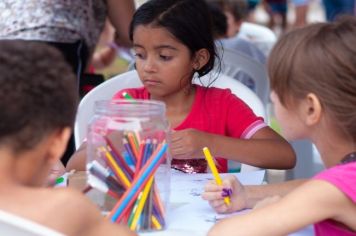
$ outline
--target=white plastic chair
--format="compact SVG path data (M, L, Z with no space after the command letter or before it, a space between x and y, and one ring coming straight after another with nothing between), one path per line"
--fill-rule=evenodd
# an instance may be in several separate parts
M74 130L75 144L77 149L85 138L87 133L87 126L91 118L94 114L94 103L98 100L106 100L111 99L116 92L125 88L134 88L143 86L139 78L136 69L116 76L108 80L91 90L81 101L78 108ZM210 78L214 76L214 71L213 73L194 81L195 84L207 85L222 88L229 88L233 93L244 101L248 105L249 105L256 115L262 117L266 120L267 115L264 107L261 101L254 92L238 81L224 74L220 74L216 80L210 83ZM241 168L243 171L259 169L259 168L254 167L243 164Z
M231 92L244 101L253 111L257 116L262 116L267 124L268 122L267 117L267 113L264 105L256 94L245 85L229 76L224 74L220 74L217 79L210 83L210 78L214 79L214 72L213 72L203 77L195 80L194 83L206 86L208 83L210 87L225 88L230 88ZM241 172L249 171L260 170L260 168L245 164L241 164ZM235 161L229 160L228 165L229 170L234 169L239 163Z
M95 101L102 100L108 100L112 98L115 93L123 89L127 88L131 88L142 87L143 85L140 80L136 71L137 70L131 70L133 71L126 72L113 77L106 81L102 83L93 89L87 94L83 97L79 105L75 122L74 129L74 133L75 145L77 149L86 137L87 131L87 127L89 120L93 117L94 113L94 105Z
M235 78L241 71L245 73L254 81L256 94L261 100L266 110L269 101L269 97L270 89L268 77L267 72L265 65L264 65L250 57L238 51L227 48L223 48L219 47L218 52L222 63L221 68L223 73L233 78Z
M277 40L277 37L274 32L270 29L264 26L248 22L243 22L240 28L240 30L237 36L247 40L253 43L254 44L268 57L268 56L270 52Z
M10 213L6 212L0 210L0 235L7 236L64 236L64 234L63 234L51 229L32 221L15 215Z

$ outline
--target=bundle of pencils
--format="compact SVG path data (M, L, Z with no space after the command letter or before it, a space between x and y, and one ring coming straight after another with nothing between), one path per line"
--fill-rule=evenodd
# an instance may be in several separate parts
M164 206L154 179L155 174L161 163L165 160L168 146L165 141L158 142L157 139L149 138L141 140L138 133L126 131L123 136L122 147L120 151L116 148L112 140L105 136L106 146L100 146L97 150L97 160L92 161L86 166L89 174L88 181L89 185L117 199L117 202L108 216L113 222L127 223L131 230L157 230L165 227L165 211Z

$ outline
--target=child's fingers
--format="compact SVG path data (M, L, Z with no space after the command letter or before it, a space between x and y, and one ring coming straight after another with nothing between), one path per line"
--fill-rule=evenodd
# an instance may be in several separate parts
M229 211L229 207L225 204L221 205L218 207L213 209L218 213L228 213Z
M184 160L185 159L192 159L192 156L190 155L184 155L186 154L180 155L175 155L172 153L173 158L176 159Z
M224 201L225 200L215 200L213 201L209 201L210 206L218 213L224 213L228 211L228 208Z
M201 194L201 197L205 200L211 201L218 200L223 200L223 198L221 192L222 191L215 191L213 192L205 192Z
M209 192L220 192L222 191L224 187L222 186L217 185L214 180L209 181L206 185L205 184L204 191Z
M225 205L225 203L223 199L219 200L213 200L209 201L210 206L215 209L219 208L223 205Z
M227 175L223 180L223 185L227 187L232 187L234 182L239 182L236 176L234 175Z
M174 143L179 141L183 139L182 134L181 136L181 132L177 131L173 133L172 132L170 137L171 139L171 143Z
M171 152L173 156L185 155L184 154L186 153L186 149L185 148L180 146L175 146L177 147L172 146L171 148Z
M175 142L172 138L170 145L170 149L173 150L178 149L176 148L181 148L182 146L181 142L179 140L175 140Z

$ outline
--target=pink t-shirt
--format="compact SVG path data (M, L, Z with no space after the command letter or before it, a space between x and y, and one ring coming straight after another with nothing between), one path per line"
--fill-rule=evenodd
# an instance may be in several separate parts
M338 165L334 167L324 171L314 177L313 179L322 180L332 184L340 190L356 204L356 162L350 162L352 163ZM356 236L356 232L353 232L342 227L338 222L331 220L325 220L314 225L315 235L318 236L324 235L331 236Z
M261 117L257 117L247 105L240 99L235 96L229 89L207 88L196 85L196 92L194 101L190 112L187 116L174 130L183 130L189 128L191 128L206 132L238 138L248 139L260 129L267 126L266 125ZM172 167L176 168L188 173L204 173L207 169L207 164L205 159L196 159L180 160L174 159L172 162ZM122 98L122 94L124 91L136 99L150 99L150 95L146 89L143 86L142 88L126 89L115 94L113 99L117 99ZM217 158L217 167L220 172L227 172L227 160L223 158Z

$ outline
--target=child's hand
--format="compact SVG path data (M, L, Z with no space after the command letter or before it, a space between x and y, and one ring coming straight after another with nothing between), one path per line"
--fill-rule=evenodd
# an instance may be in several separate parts
M204 158L202 150L209 142L207 140L210 134L193 129L184 129L186 130L176 131L171 134L171 143L170 150L173 158L178 159Z
M223 181L223 186L218 186L215 181L211 181L205 186L205 190L203 194L202 193L202 198L209 201L209 203L214 210L219 213L229 213L240 210L246 208L246 203L247 201L244 187L238 180L234 175L228 175ZM228 192L232 192L230 196L231 203L228 206L224 201L224 197L226 197Z

